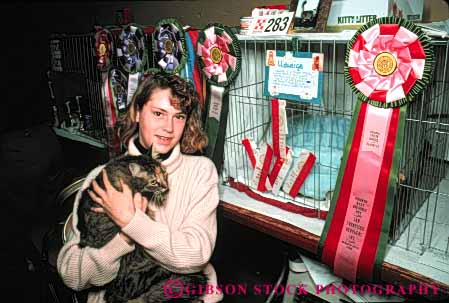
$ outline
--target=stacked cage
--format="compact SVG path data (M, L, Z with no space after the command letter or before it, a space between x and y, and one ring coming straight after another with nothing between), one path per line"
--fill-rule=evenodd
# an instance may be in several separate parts
M83 137L88 137L106 146L110 146L113 135L109 122L110 105L104 100L104 81L112 68L117 69L128 78L128 73L123 69L116 55L112 55L111 63L106 69L100 70L96 50L95 32L82 34L55 34L50 37L50 63L49 82L55 113L55 127L67 130L71 133ZM152 53L152 26L143 27L145 34L144 40L148 51L143 70L147 71L155 66L155 59ZM110 30L113 39L112 46L114 48L122 31L122 27L112 26ZM117 51L112 49L113 54Z
M297 157L301 149L306 149L314 153L317 159L312 170L302 186L299 194L293 198L281 191L277 196L269 192L257 194L283 202L291 202L297 205L317 210L317 217L328 210L336 184L340 164L357 98L345 81L344 71L346 47L347 40L326 40L312 34L308 40L289 37L260 39L247 36L239 36L242 52L242 68L239 76L231 88L228 122L225 147L223 178L224 185L233 187L236 181L250 187L256 193L252 184L253 170L242 142L246 138L252 138L259 147L262 142L271 143L271 98L263 95L267 50L278 50L324 53L324 71L323 96L319 104L288 101L286 107L288 127L287 143ZM448 57L449 45L447 41L433 41L436 61L432 84L408 106L400 171L397 177L396 195L394 203L394 211L390 236L390 243L421 253L427 248L438 249L448 255L449 219L445 214L449 213L449 182L447 175L449 116L449 75L446 71L449 67Z
M93 34L67 35L53 35L50 40L50 66L49 81L56 112L55 126L59 128L69 129L72 133L80 133L85 134L104 143L106 139L106 134L101 91L101 75L97 68L93 41L94 37Z

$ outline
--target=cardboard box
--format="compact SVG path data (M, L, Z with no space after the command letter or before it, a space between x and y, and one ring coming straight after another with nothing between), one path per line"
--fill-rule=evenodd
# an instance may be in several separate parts
M418 22L422 21L424 0L377 0L371 1L349 0L333 0L327 22L326 31L340 31L346 29L357 29L362 25L370 21L379 17L392 16L398 16L411 21Z

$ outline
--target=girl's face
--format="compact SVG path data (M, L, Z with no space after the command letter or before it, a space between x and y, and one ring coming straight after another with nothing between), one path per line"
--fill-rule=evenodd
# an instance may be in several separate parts
M187 115L171 105L170 99L173 98L169 89L155 89L152 94L149 101L145 103L141 110L136 113L136 120L139 124L139 138L142 145L148 149L153 144L153 151L164 154L170 151L180 140L182 136L186 122Z

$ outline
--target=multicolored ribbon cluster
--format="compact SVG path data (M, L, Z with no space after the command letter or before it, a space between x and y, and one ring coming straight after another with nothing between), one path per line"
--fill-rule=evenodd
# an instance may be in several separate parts
M96 32L95 37L95 47L97 59L97 67L102 71L107 70L111 65L111 61L113 49L113 37L111 32L107 29L101 28Z
M186 57L185 34L181 25L174 19L161 19L156 26L155 36L156 51L157 61L162 70L171 73L177 73L184 68L186 61Z
M144 69L147 58L147 49L145 43L145 34L142 28L135 24L129 24L122 30L118 38L117 47L117 56L121 65L125 71L131 74L143 71Z
M115 108L116 117L120 113L125 111L127 107L128 80L127 76L118 69L112 69L109 73L109 84L111 96L110 96L113 105Z

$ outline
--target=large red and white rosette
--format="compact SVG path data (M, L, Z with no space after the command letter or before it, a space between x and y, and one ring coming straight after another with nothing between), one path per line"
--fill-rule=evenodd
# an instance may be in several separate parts
M207 113L205 121L205 129L208 136L209 144L205 154L212 159L218 170L221 166L224 148L224 140L227 120L229 95L227 89L237 76L240 70L241 62L241 53L239 41L229 28L220 24L210 24L200 32L197 44L197 53L200 68L207 80L208 84L206 93L205 112Z
M432 67L433 57L430 47L430 39L413 23L401 19L391 18L382 18L375 22L371 22L361 28L348 45L346 75L350 84L357 94L360 100L366 101L374 106L388 108L399 106L413 99L422 89L426 85Z
M339 171L336 187L319 245L319 252L322 262L331 266L336 274L350 281L379 281L383 260L385 255L397 185L398 166L401 158L407 105L429 83L433 60L430 39L415 25L405 20L394 17L385 17L373 21L360 28L348 45L346 57L346 80L360 99L355 106L351 127Z

